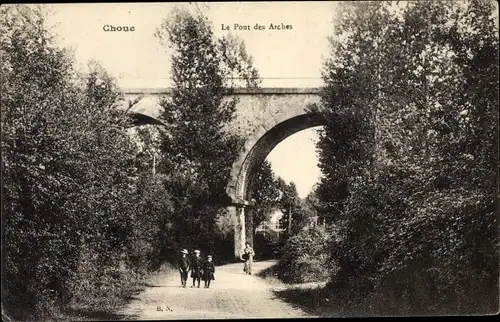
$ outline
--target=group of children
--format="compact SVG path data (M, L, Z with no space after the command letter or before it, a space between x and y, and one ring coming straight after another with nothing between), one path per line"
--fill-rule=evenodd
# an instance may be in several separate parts
M215 267L212 261L212 256L208 255L206 261L203 261L200 256L200 250L195 250L194 252L195 256L189 260L188 256L188 252L185 248L181 252L181 256L179 260L179 270L181 277L181 287L185 288L186 286L188 276L188 272L191 271L191 277L193 280L193 285L190 287L195 288L195 283L197 280L197 287L200 288L200 280L203 279L205 283L205 288L209 288L211 280L215 280L214 275Z

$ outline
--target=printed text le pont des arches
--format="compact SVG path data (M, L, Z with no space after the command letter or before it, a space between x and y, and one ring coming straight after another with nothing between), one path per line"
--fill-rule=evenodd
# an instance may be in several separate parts
M257 23L256 24L252 26L249 24L244 25L242 24L235 23L231 26L232 25L221 24L221 30L234 30L238 31L251 30L292 30L294 26L282 23L278 24L270 23L266 29L266 25L264 25Z

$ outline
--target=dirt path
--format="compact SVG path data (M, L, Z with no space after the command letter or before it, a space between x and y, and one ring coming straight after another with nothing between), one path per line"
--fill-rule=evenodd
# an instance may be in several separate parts
M212 282L210 289L204 289L202 280L200 288L189 288L193 280L188 280L188 288L179 288L180 280L177 274L159 279L157 283L140 294L125 308L119 312L126 319L167 319L234 318L245 318L312 317L308 314L274 297L271 291L273 287L263 279L254 275L275 263L271 261L255 262L253 275L247 275L242 272L243 263L225 265L216 267L215 276L216 280Z

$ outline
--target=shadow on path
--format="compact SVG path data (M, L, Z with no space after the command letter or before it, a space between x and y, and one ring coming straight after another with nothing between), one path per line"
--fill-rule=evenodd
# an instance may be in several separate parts
M334 309L329 302L330 300L323 287L310 288L304 289L298 287L296 288L289 288L278 290L273 290L273 295L277 298L295 307L299 308L312 315L322 317L331 317L335 316Z
M253 264L254 275L248 275L243 272L243 262L217 266L215 272L215 279L211 285L210 289L200 288L179 288L180 281L177 274L165 275L157 280L127 305L118 311L125 319L158 320L164 320L242 318L261 318L306 317L311 316L297 306L291 305L273 295L274 285L267 280L257 276L264 270L273 265L275 261L258 261Z
M277 299L285 302L292 306L292 307L300 309L314 316L323 317L332 317L336 315L333 312L335 311L330 301L328 289L325 289L326 282L318 282L298 284L287 284L279 280L277 274L277 261L272 265L258 272L257 276L265 280L269 283L273 285L272 290L273 299Z
M146 287L163 287L163 285L161 285L150 283L143 283L143 286Z

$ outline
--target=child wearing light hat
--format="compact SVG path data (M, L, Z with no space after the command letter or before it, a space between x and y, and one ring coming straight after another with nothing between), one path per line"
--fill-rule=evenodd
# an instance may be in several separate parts
M200 286L200 282L202 275L203 264L200 255L199 257L200 253L199 249L194 251L195 256L192 260L191 267L191 276L193 279L193 285L190 287L194 288L195 286L195 281L199 282L198 283L197 287L199 288Z
M203 279L205 283L205 288L209 288L211 280L215 280L214 276L215 268L215 267L212 261L212 256L210 255L207 256L207 260L204 264L203 271Z

